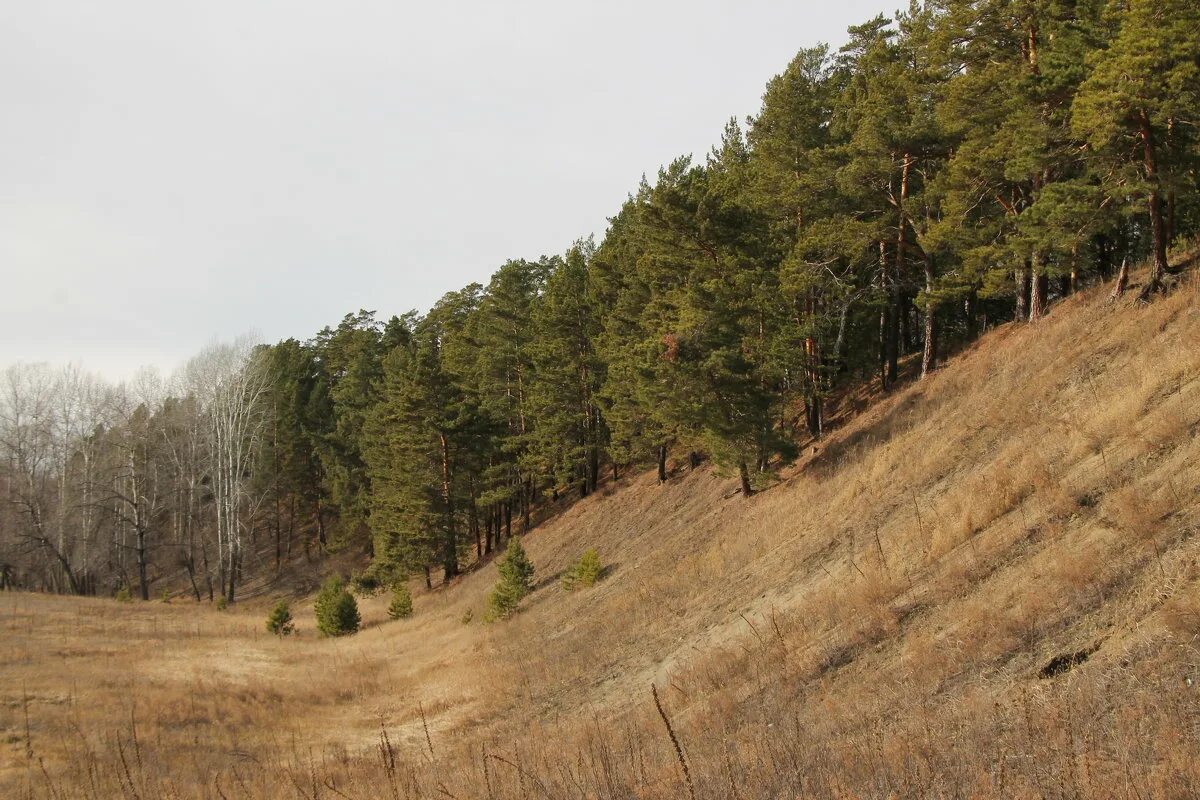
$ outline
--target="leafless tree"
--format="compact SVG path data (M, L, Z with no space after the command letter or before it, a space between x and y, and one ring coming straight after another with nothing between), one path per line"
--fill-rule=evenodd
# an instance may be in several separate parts
M59 489L56 462L54 398L56 385L54 374L45 364L18 364L6 368L0 381L0 457L4 460L7 477L5 502L15 508L14 535L18 549L29 558L47 560L49 569L45 572L51 589L79 592L80 584L60 527L55 525L56 499Z
M245 537L255 499L250 489L250 473L266 426L268 374L259 351L250 337L244 337L231 344L213 344L190 361L185 369L186 380L199 400L208 428L207 463L215 510L215 523L220 585L227 600L234 601L242 563Z

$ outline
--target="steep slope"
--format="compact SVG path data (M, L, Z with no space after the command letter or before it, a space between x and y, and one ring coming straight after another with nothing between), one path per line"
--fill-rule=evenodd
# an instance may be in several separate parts
M87 655L122 622L81 622L88 614L112 614L112 603L14 595L3 629L15 646L2 664L10 779L25 796L162 796L170 780L215 798L221 785L253 797L583 797L708 797L838 796L1185 797L1200 791L1200 538L1200 289L1194 276L1175 293L1148 306L1104 304L1098 289L1062 302L1042 323L998 328L937 373L884 399L813 447L779 484L748 500L734 495L735 480L682 467L661 487L651 474L636 475L582 501L525 537L538 587L514 620L490 625L479 623L496 568L489 564L443 589L417 594L413 620L387 623L383 597L364 602L365 631L349 640L269 640L257 611L223 615L172 605L153 612L122 643L109 642L107 667ZM79 671L72 676L107 688L55 705L69 678L45 669L50 642L73 627ZM562 569L593 545L608 568L595 588L566 594L558 585ZM72 718L110 716L115 734L86 742L92 764L73 757L84 744L69 732ZM117 750L137 693L139 768L123 767ZM21 750L31 743L49 770L22 769ZM18 712L28 705L35 730L23 738Z

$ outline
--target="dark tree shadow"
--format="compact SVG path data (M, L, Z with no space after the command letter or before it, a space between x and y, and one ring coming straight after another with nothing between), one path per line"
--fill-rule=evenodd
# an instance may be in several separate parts
M541 589L559 582L564 574L566 570L560 570L544 577L534 583L533 588L535 592Z

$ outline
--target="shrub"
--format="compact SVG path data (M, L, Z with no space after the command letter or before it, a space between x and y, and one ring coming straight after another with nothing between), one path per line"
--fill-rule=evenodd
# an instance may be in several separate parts
M461 617L460 622L464 625L468 625L472 622L473 618L473 609L468 608Z
M280 600L272 610L266 621L266 627L269 632L281 637L289 635L294 632L294 624L289 604L286 600Z
M122 602L132 602L132 596L128 586L126 585L121 585L117 590L114 596L117 601Z
M228 601L226 597L222 595L217 599L216 604L216 609L219 611L224 611L228 606Z
M591 588L599 578L602 568L598 551L594 548L589 548L581 556L567 571L562 578L562 585L565 590L570 591L579 588Z
M531 580L534 570L518 538L514 537L509 539L505 554L498 563L500 579L488 598L489 612L488 621L507 617L515 612L520 602L532 589Z
M328 579L322 586L317 596L314 607L317 627L325 636L339 636L357 633L361 620L356 601L341 578L335 576Z
M410 617L413 612L413 606L411 594L407 581L399 581L392 587L392 600L388 607L387 612L392 619L398 619Z

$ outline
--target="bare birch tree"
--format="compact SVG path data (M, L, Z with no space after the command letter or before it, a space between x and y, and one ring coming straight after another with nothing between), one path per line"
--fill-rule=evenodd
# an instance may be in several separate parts
M250 474L266 425L268 407L265 401L270 380L263 360L252 339L244 336L231 344L213 344L190 361L185 369L186 379L199 399L208 428L207 464L214 504L219 584L226 599L233 602L243 560L244 539L252 516L250 512L255 504L250 488Z

